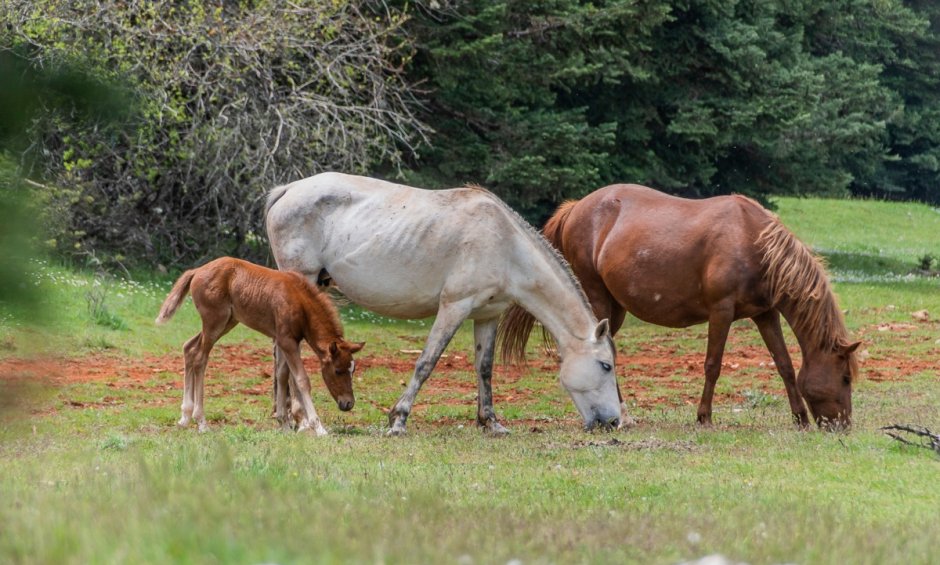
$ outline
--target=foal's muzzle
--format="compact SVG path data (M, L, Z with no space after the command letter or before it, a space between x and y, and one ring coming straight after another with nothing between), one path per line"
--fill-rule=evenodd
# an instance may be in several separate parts
M337 405L341 411L348 411L352 409L355 403L354 399L341 399L337 401Z

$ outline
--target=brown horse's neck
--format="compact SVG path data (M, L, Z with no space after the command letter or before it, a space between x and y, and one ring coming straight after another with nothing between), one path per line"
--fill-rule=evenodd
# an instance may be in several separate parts
M788 321L804 352L824 350L831 351L838 346L848 344L849 340L843 317L831 288L826 271L818 258L778 221L774 219L758 236L757 244L763 253L762 264L764 271L764 280L768 286L772 303Z

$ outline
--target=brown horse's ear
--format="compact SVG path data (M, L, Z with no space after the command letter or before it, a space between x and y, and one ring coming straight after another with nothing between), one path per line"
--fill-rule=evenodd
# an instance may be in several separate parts
M349 348L349 352L352 353L356 353L362 350L365 345L365 342L360 342L356 343L354 342L350 344Z
M602 319L598 324L595 329L594 334L594 340L599 341L605 338L609 337L610 332L610 328L608 319Z
M337 356L339 352L338 343L334 341L330 343L329 350L330 355L333 357Z
M841 353L844 355L848 355L854 352L859 348L862 343L861 340L840 348L842 349Z

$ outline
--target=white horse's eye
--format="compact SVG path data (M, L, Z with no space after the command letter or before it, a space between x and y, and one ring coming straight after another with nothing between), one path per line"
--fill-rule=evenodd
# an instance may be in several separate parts
M607 372L611 371L612 367L611 365L605 362L601 361L599 361L599 363L604 371Z

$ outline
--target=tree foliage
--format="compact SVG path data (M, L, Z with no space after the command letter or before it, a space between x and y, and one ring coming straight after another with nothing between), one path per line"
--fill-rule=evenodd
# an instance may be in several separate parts
M428 121L436 129L431 148L413 163L414 178L426 184L445 185L469 181L485 182L535 220L541 219L563 198L578 197L608 182L640 182L689 197L735 192L761 197L774 193L844 195L851 191L938 200L936 153L940 144L935 96L940 78L937 67L937 9L928 1L905 3L895 0L762 1L666 0L544 0L533 2L469 0L449 3L421 3L410 25L418 50L412 72L431 86Z
M0 44L26 54L30 65L43 67L78 61L94 74L125 84L136 93L131 118L120 126L75 122L68 111L50 110L32 125L31 174L48 179L56 189L47 196L58 227L52 241L60 252L75 253L96 250L114 257L185 263L223 253L248 256L262 252L260 206L266 189L328 168L364 173L377 162L397 162L401 151L421 140L425 130L409 103L411 92L400 71L410 52L397 33L403 17L390 12L365 12L353 1L287 3L108 0L92 4L47 0L41 2L9 0L0 7L0 19L7 23Z

